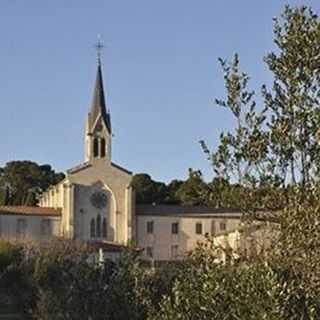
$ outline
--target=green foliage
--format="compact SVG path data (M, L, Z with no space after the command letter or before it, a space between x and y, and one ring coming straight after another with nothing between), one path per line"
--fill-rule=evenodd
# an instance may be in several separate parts
M276 282L274 274L268 267L259 265L248 268L240 268L232 266L223 266L214 264L210 264L206 270L196 267L196 265L190 265L185 269L176 282L173 290L172 297L165 297L161 304L161 310L156 319L193 319L197 320L232 319L250 319L254 320L261 319L280 319L272 316L273 305L274 301L272 291L272 286Z
M176 193L176 197L179 199L182 204L190 206L199 205L204 205L206 202L207 191L208 189L206 184L203 180L202 175L200 171L194 171L191 169L189 169L189 176L187 180L182 183Z
M220 144L215 152L211 153L208 149L204 141L200 141L204 151L211 162L217 176L242 184L251 185L252 181L260 183L280 181L283 185L300 183L305 184L319 178L319 159L320 152L318 124L320 119L320 76L319 72L320 58L319 54L320 46L320 19L307 7L293 8L287 6L279 19L275 19L274 30L274 42L278 50L267 55L265 61L274 78L272 89L268 90L266 86L262 86L263 106L256 106L255 93L248 89L249 76L239 70L239 58L237 53L230 63L220 59L224 76L225 87L227 92L225 100L216 100L218 106L228 109L235 119L235 127L233 131L221 134Z
M184 276L191 274L190 279L177 281L174 296L163 300L161 319L220 319L222 314L224 319L320 319L320 280L319 223L320 219L319 202L319 158L320 152L318 123L320 119L320 75L319 71L320 59L320 19L307 7L293 8L287 6L280 19L275 19L274 34L278 53L270 53L265 60L274 77L273 87L269 92L266 86L262 87L263 106L258 108L254 100L254 93L247 89L249 76L239 71L239 59L236 54L230 64L221 60L227 94L225 100L217 100L217 104L229 110L235 119L234 131L221 134L220 145L212 154L203 140L201 143L203 150L212 164L219 183L212 184L210 198L222 204L229 196L232 203L236 203L251 221L263 212L279 226L278 234L274 235L274 245L262 263L258 261L238 266L224 275L224 284L219 287L224 301L218 301L219 296L214 289L223 282L218 281L214 287L210 287L227 268L223 267L218 273L208 265L206 272L198 274L188 269ZM203 265L203 257L197 257L195 265ZM251 296L260 297L253 302L247 301ZM233 291L228 290L229 284L233 287ZM231 185L232 180L240 184ZM228 305L222 304L225 300L229 301ZM238 190L234 194L231 190Z
M218 106L228 109L234 118L235 122L235 128L234 132L222 133L220 137L220 144L217 151L211 154L204 141L200 142L202 147L208 158L212 163L215 174L219 177L228 181L233 180L241 184L245 182L247 178L257 170L261 170L265 167L264 158L267 152L267 141L268 135L262 130L265 119L264 112L258 112L256 109L256 103L254 100L254 91L248 91L248 86L249 76L245 73L239 71L239 58L236 53L230 64L220 58L220 61L224 75L225 86L227 91L227 96L225 100L215 100Z
M109 319L119 320L126 319L131 319L135 320L146 319L148 311L147 309L148 301L148 296L143 284L144 282L145 272L138 261L136 252L128 250L122 254L119 260L116 261L114 272L112 274L109 287L106 293L106 297L108 297L105 302L107 305L107 314Z
M309 210L308 218L303 217L295 205L290 211L290 218L285 214L281 218L279 238L270 255L248 260L235 261L231 259L228 264L219 264L215 262L216 252L210 241L205 245L199 246L187 261L182 264L175 279L174 285L170 294L163 296L160 305L160 310L152 319L202 319L271 319L278 320L319 319L320 313L320 298L319 247L319 228L310 226L310 214L313 222L319 221L319 213ZM305 234L298 235L296 228L300 231L308 227L311 229ZM296 199L293 195L292 201L302 200L300 192ZM298 241L297 246L294 241ZM288 227L291 231L287 232Z
M32 280L29 276L30 274L30 270L25 262L25 253L22 245L10 243L6 241L0 241L0 302L4 301L13 305L15 310L21 314L25 314L24 319L28 319L27 315L27 311L32 305L34 294Z
M22 248L18 246L14 245L9 242L5 241L0 241L0 274L5 271L8 267L9 266L13 264L17 264L22 258Z
M202 174L199 170L195 170L189 169L189 173L188 177L185 181L177 180L173 180L167 185L163 183L153 181L149 175L145 174L136 174L133 178L132 184L136 192L136 200L138 204L177 204L189 206L204 205L208 205L216 207L237 207L239 197L237 195L242 192L243 188L239 185L232 185L226 180L222 178L216 178L211 182L208 183L204 181Z
M189 176L186 181L176 180L172 180L167 186L165 183L153 181L150 176L146 174L138 174L133 177L132 184L136 192L136 202L139 204L174 204L191 205L202 204L204 195L202 192L206 186L200 171L194 171L189 168Z
M169 195L169 191L167 187L164 183L152 180L150 176L146 174L136 174L132 180L132 185L136 192L136 199L137 203L142 204L163 203L170 202Z
M52 169L50 165L39 165L30 161L13 161L7 163L4 168L1 168L0 173L0 205L36 205L38 196L50 186L56 184L64 178L64 173L57 173Z
M304 184L310 182L313 177L318 176L318 167L320 151L317 127L320 119L320 89L319 85L320 81L319 69L320 59L319 55L320 45L320 19L307 7L292 8L287 6L280 18L275 19L274 31L275 41L279 53L271 53L264 59L274 76L272 92L268 92L264 85L263 90L265 103L270 113L270 122L269 120L271 150L274 157L279 164L282 175L289 175L287 180L294 183L299 182Z

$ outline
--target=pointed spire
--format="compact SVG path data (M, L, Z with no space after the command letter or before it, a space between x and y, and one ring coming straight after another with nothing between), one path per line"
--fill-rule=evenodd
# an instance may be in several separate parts
M101 44L100 38L96 46L96 47L98 54L98 62L96 79L95 84L93 97L91 109L90 113L91 115L91 125L94 125L98 117L101 115L104 121L109 132L110 134L111 132L111 124L110 113L107 111L106 106L104 91L103 82L102 72L101 59L101 50L103 47L102 42Z

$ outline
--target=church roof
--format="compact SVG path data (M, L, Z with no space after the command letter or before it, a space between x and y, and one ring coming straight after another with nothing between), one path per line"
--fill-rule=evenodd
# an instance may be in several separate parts
M202 218L209 217L234 218L239 219L242 215L241 210L234 208L219 208L203 206L192 206L170 205L136 205L136 214L143 216L164 216L187 217L195 217Z
M110 113L107 111L103 84L102 70L101 65L99 62L97 69L96 79L95 84L92 103L91 108L90 115L91 113L91 129L93 128L92 127L96 122L99 116L101 115L109 133L111 133L111 120Z
M78 172L92 167L92 164L89 162L85 162L81 164L67 170L68 175L69 174L73 174ZM118 169L123 172L128 173L126 174L132 175L132 172L128 170L113 162L111 162L111 166Z
M78 172L86 169L92 167L92 166L89 162L85 162L81 164L67 170L67 173L70 174L76 173Z
M116 168L130 175L132 175L132 172L128 170L113 162L111 162L111 165Z
M39 216L61 216L62 212L62 209L60 208L39 207L23 206L0 206L0 216L1 214L10 215L18 215Z

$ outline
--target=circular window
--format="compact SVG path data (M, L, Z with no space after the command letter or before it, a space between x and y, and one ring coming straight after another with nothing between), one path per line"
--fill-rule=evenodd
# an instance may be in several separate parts
M105 193L101 192L94 192L91 196L90 200L92 205L96 208L101 209L106 207L107 203L107 195Z

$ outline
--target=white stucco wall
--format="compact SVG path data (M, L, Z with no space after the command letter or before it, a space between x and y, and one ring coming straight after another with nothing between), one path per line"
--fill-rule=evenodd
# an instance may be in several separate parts
M54 237L58 237L60 234L60 217L42 216L20 215L13 214L11 215L0 214L0 238L9 239L9 240L24 239L34 241L48 240ZM41 226L42 220L50 220L51 228L51 234L47 234L45 235L41 233ZM24 237L18 235L17 232L18 227L17 226L19 219L24 219L26 224L25 235Z
M168 216L137 215L136 219L137 223L137 244L139 248L143 248L144 250L142 255L144 259L151 259L147 253L147 247L153 247L153 260L170 260L175 259L172 255L172 246L178 246L178 259L183 257L185 253L196 248L197 242L205 240L205 234L212 236L212 223L214 220L215 226L215 234L220 232L220 223L226 223L226 230L233 230L239 226L240 222L240 218L217 217L211 216L204 217ZM153 221L154 225L154 232L151 234L147 232L147 221ZM179 230L178 234L172 234L171 225L177 222L179 225ZM196 223L202 223L202 235L196 234Z

